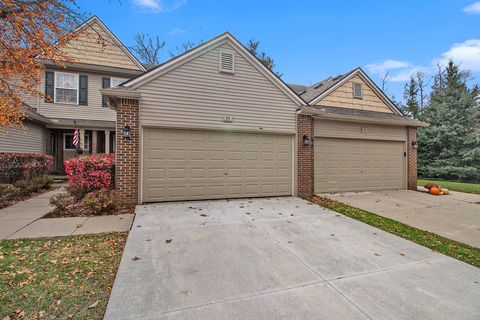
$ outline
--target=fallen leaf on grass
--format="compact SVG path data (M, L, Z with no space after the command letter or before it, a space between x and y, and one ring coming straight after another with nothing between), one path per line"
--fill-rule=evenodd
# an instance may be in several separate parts
M94 308L99 304L99 300L96 301L92 304L88 306L89 310L90 308Z

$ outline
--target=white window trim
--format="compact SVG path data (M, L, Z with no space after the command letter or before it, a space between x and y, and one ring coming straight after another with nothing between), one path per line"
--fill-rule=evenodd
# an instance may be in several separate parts
M117 80L121 80L121 84L122 83L128 80L129 79L114 77L110 77L110 87L113 88L112 84L114 79Z
M64 133L63 146L63 150L66 151L76 150L76 148L66 148L66 136L67 136L71 135L73 140L73 137L74 133Z
M76 150L76 148L66 148L66 136L71 135L73 140L74 133L64 133L63 146L63 150L66 151ZM83 150L90 151L90 134L85 133L84 136L84 146L87 146L88 143L88 148L86 148Z
M219 72L224 73L234 74L235 72L235 51L226 49L220 49L219 52L219 56L218 60L219 66L218 65L219 71ZM232 70L230 70L222 69L222 54L224 53L231 54L232 56Z
M353 98L358 99L363 99L363 85L361 83L355 82L353 84ZM359 85L360 87L360 95L356 95L355 89L356 85Z
M80 88L79 90L80 85L79 78L79 74L75 73L65 72L59 72L55 71L54 74L54 103L64 104L75 105L79 105L79 94ZM77 92L76 103L60 102L57 101L56 88L57 90L57 73L71 74L76 76L77 82ZM69 150L73 150L71 149L66 149Z

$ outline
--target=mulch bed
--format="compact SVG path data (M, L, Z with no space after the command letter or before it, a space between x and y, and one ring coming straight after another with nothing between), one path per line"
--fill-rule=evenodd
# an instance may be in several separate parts
M128 208L120 210L114 210L109 212L105 212L101 214L97 214L93 213L90 209L86 208L80 204L75 204L73 208L68 211L61 211L56 209L52 211L43 217L43 219L48 218L56 218L79 217L84 217L99 216L112 215L133 214L135 209L136 208Z

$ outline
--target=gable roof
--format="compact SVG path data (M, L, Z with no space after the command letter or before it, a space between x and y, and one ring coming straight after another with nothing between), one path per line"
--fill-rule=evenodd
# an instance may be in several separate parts
M114 44L118 46L134 63L140 70L145 71L147 70L143 64L131 53L128 49L115 35L98 17L94 15L75 29L72 33L77 33L81 32L87 28L92 26L93 24L97 23L104 32L113 40Z
M360 67L358 67L342 75L339 75L335 77L330 77L319 82L312 86L307 88L300 96L310 105L314 105L331 93L354 77L359 76L387 106L394 114L403 115L403 114L396 106L383 92L368 76Z
M234 47L240 55L248 61L260 72L299 106L308 104L274 73L266 67L247 49L232 35L228 32L226 32L214 38L213 38L182 54L173 58L142 74L123 83L121 86L134 89L152 80L201 55L215 47L217 47L227 42Z

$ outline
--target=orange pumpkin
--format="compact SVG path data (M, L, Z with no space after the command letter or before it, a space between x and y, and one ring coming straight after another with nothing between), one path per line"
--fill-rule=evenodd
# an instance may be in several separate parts
M440 188L436 187L432 187L429 192L433 195L439 195L441 191Z

